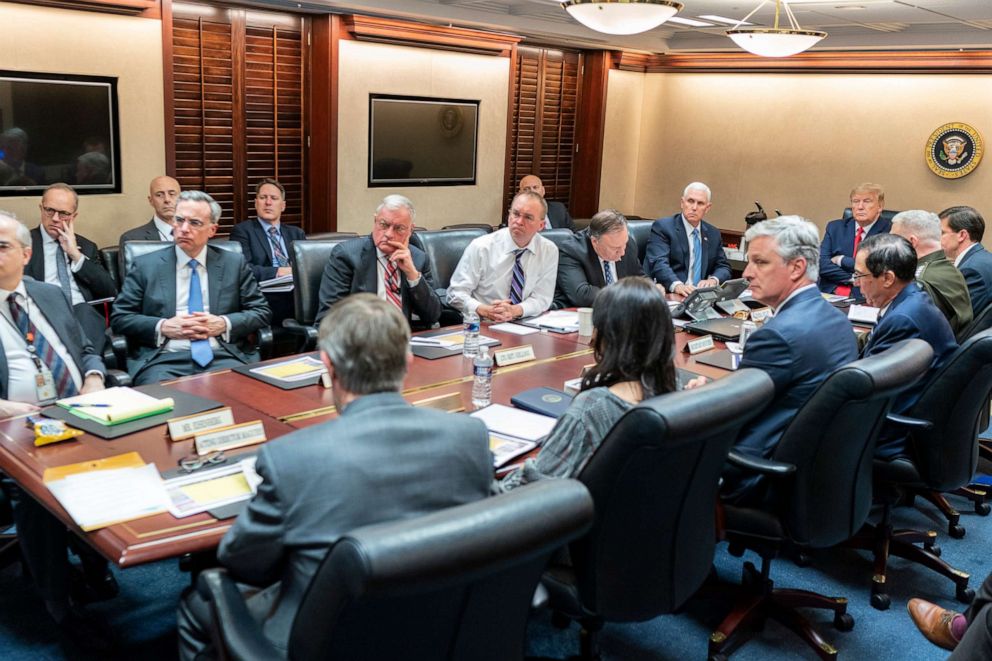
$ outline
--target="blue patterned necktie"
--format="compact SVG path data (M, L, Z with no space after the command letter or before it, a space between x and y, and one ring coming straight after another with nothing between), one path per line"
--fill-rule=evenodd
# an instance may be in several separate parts
M45 337L30 320L28 315L17 301L18 293L12 292L8 298L9 306L12 320L29 345L34 345L36 355L46 364L51 373L58 398L70 397L78 394L77 388L65 363Z
M195 259L191 259L187 264L191 270L188 303L188 313L203 312L203 304L200 280L197 269L198 263ZM213 352L208 339L190 340L191 356L194 362L203 368L213 360Z
M275 226L269 227L268 232L272 249L273 260L277 263L273 266L282 267L288 266L288 259L281 245L279 231Z
M698 284L702 277L702 256L701 243L699 235L699 228L694 228L692 234L694 255L695 259L693 264L692 283L694 285Z
M519 304L523 298L523 292L525 281L525 276L521 262L522 255L525 253L525 249L518 249L514 251L515 253L515 260L512 275L510 291L510 300L512 304Z
M56 256L55 256L57 275L63 293L71 306L72 302L72 298L70 277L67 265L66 255L59 243L56 246Z
M605 283L607 286L613 284L614 280L611 267L611 262L603 260L603 266Z

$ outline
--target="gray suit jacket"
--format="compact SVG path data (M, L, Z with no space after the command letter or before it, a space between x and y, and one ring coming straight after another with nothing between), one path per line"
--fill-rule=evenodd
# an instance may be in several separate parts
M119 245L121 253L123 252L124 243L130 241L160 241L161 237L153 218L144 224L126 231L119 237Z
M111 322L114 332L127 336L132 343L138 346L137 361L134 367L135 374L164 348L156 345L156 326L160 320L173 317L176 312L176 252L173 246L140 257L133 263L113 307ZM250 334L268 325L270 321L271 311L242 255L212 246L208 246L207 268L209 295L208 302L210 314L227 316L231 322L230 343L217 338L218 342L233 356L244 362L251 351L246 339Z
M281 580L278 599L264 626L267 637L285 647L299 603L313 575L330 546L341 536L360 526L413 517L487 497L494 472L485 425L471 417L411 406L396 392L365 395L349 404L338 419L295 432L262 446L255 467L263 481L254 497L219 544L218 558L238 580L261 586Z
M95 351L76 319L61 289L53 285L28 279L24 279L25 288L32 301L43 314L57 334L60 341L65 345L82 376L89 371L106 372L101 358ZM0 353L0 398L7 399L8 373L7 352L5 350ZM7 306L6 300L0 303Z

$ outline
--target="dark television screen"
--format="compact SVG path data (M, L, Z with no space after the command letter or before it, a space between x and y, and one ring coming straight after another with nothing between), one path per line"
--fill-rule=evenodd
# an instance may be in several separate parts
M477 144L479 101L371 94L370 102L369 186L459 185L476 183Z
M61 182L69 184L79 193L120 193L121 185L116 78L72 75L26 73L0 70L0 196L29 195L42 192L50 183Z

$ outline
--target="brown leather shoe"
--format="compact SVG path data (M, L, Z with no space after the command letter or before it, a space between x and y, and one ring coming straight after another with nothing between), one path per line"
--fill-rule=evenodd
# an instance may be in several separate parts
M951 622L959 613L941 608L935 604L916 598L908 600L907 608L914 623L924 636L932 643L947 650L953 650L959 642L951 634Z

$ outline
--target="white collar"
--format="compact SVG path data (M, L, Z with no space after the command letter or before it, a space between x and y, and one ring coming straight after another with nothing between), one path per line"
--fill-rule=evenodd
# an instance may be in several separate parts
M966 255L979 245L977 242L972 244L967 248L963 251L958 254L954 261L954 266L958 267L960 263Z
M795 290L791 293L773 310L776 315L780 309L788 302L795 297L800 293L816 286L815 283L811 283Z
M191 258L179 245L175 245L175 250L177 257L177 268L181 270L186 267L191 259L195 259L199 264L205 268L208 249L206 244L197 255Z

